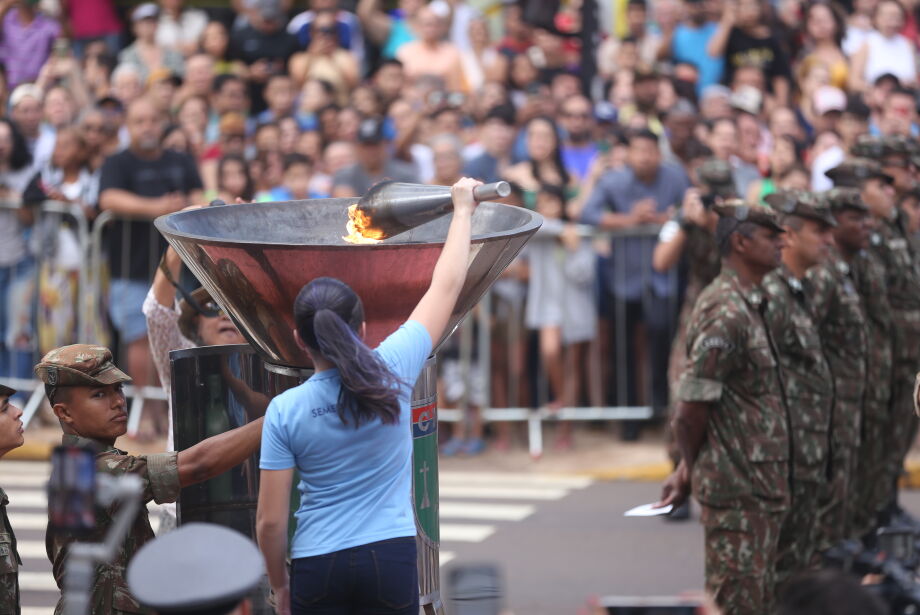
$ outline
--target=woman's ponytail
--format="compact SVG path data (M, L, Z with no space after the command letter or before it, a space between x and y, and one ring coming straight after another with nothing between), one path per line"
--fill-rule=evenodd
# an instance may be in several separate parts
M350 287L338 280L326 277L317 279L304 286L295 301L294 314L298 332L304 343L331 363L338 369L342 386L338 401L338 415L347 426L351 417L356 427L377 417L385 424L397 424L400 411L398 398L400 382L381 359L358 337L357 331L364 319L363 307L359 298Z

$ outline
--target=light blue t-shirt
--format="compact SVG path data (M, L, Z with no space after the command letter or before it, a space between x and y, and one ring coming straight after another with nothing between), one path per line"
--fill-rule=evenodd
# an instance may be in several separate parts
M352 421L345 426L337 413L337 401L341 385L338 370L332 369L316 373L304 383L283 393L272 400L266 413L262 436L260 468L264 470L284 470L296 467L300 474L301 505L295 515L297 524L291 547L291 558L311 557L391 538L414 536L416 532L411 494L412 474L411 391L432 348L432 341L425 327L416 321L408 321L379 345L375 351L404 385L399 395L400 415L397 424L385 425L378 419L366 422L356 429Z
M718 28L718 22L710 21L697 28L685 24L677 25L672 41L672 56L674 61L692 64L697 67L699 74L696 89L699 97L707 86L719 83L721 81L724 69L724 57L714 58L708 55L707 48L708 43Z

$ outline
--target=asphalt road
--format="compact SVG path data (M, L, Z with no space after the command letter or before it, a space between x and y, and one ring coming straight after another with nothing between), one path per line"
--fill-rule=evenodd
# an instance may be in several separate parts
M517 615L577 614L590 598L604 596L672 596L687 591L699 591L703 586L702 531L696 519L678 524L658 518L624 518L623 513L634 506L654 501L660 491L656 483L599 482L588 479L549 475L442 471L440 488L442 583L444 599L449 612L451 604L450 587L451 572L466 564L490 563L501 571L505 606ZM24 564L20 577L23 588L23 615L49 615L58 595L44 551L44 524L46 519L43 484L47 476L47 464L0 463L0 480L10 497L12 519ZM912 513L920 515L920 492L906 492L901 500Z
M574 492L562 499L540 505L532 516L521 522L502 526L486 541L457 548L455 558L441 569L445 595L451 568L467 563L489 562L498 565L502 571L506 606L517 615L553 615L577 613L591 597L612 596L672 596L689 591L699 592L703 586L703 533L695 510L693 519L683 522L669 522L657 517L647 518L623 517L623 512L636 505L654 501L659 494L659 485L651 483L600 482ZM920 512L920 491L909 491L902 495L902 504L916 516ZM452 603L446 594L447 607Z

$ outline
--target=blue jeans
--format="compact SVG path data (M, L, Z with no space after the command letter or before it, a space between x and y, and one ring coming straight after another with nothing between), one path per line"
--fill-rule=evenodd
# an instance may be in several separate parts
M416 544L414 536L381 541L322 555L292 559L291 584L291 599L292 615L417 615L419 611L419 593L416 556Z
M36 339L34 328L36 306L35 279L35 263L32 257L28 256L13 265L0 267L0 377L31 378Z

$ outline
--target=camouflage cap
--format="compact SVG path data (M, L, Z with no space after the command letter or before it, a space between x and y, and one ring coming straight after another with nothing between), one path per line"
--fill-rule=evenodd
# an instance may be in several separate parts
M881 166L876 160L860 157L854 157L846 160L837 166L825 172L826 176L832 180L839 187L846 187L859 188L864 181L873 178L879 178L889 183L893 183L893 178L882 170Z
M814 193L806 191L789 189L781 189L763 198L784 220L786 216L795 216L812 220L832 226L836 226L836 222L828 206Z
M86 344L76 344L58 348L48 352L34 368L35 375L43 382L54 387L63 386L87 386L108 385L131 381L130 377L115 366L112 360L112 354L108 348L102 346Z
M704 161L697 169L697 176L701 182L711 189L715 195L727 198L736 195L731 165L727 162L713 157Z
M12 388L2 384L0 384L0 398L9 397L13 395L18 391Z
M833 212L851 209L863 212L868 212L868 208L862 199L859 189L851 187L836 187L824 193L824 200Z
M750 203L741 199L731 199L720 204L714 206L713 209L721 218L731 218L739 222L748 222L766 227L780 232L784 232L777 215L773 209L756 204Z
M898 156L909 157L917 150L911 138L900 135L879 136L861 135L851 149L851 153L855 156L874 159L890 156Z

